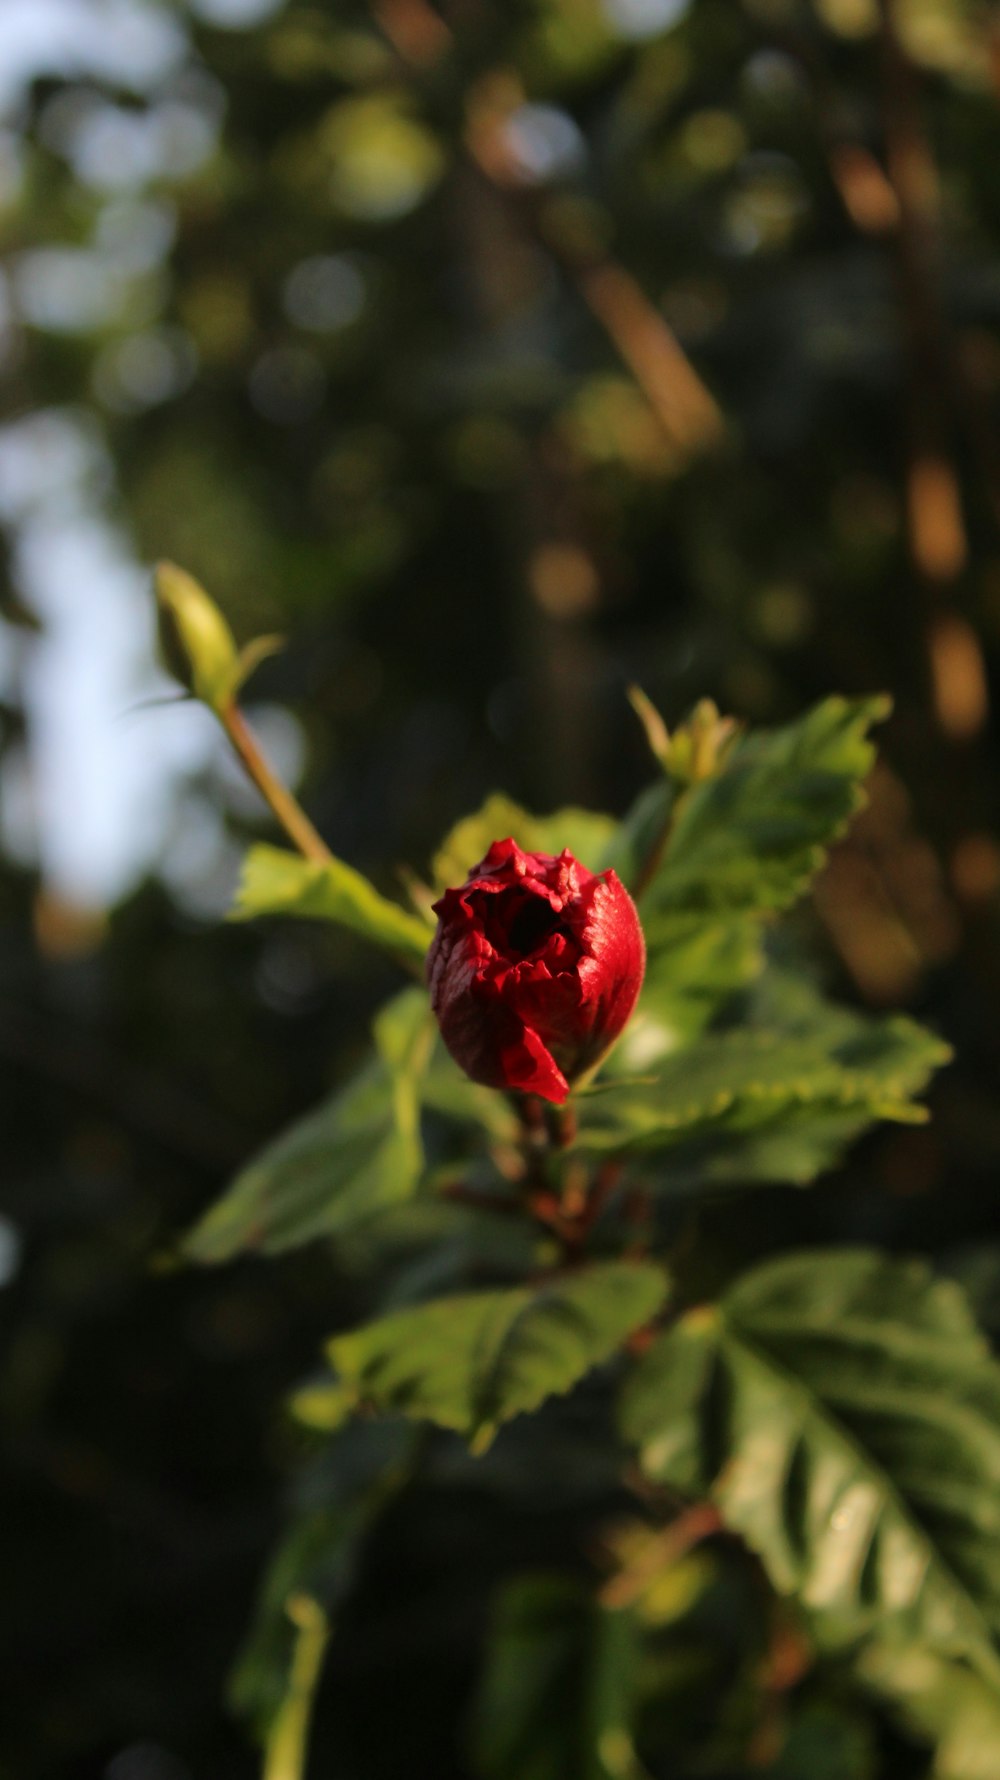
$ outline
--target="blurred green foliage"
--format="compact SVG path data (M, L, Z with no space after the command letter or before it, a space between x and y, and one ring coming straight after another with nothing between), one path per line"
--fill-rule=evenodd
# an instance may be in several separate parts
M626 808L647 770L624 687L639 679L671 723L700 696L753 719L783 722L820 694L891 692L896 707L869 808L785 943L859 1000L927 1015L957 1049L927 1131L889 1131L809 1197L768 1189L703 1214L701 1239L722 1278L774 1229L783 1245L819 1239L922 1250L966 1281L987 1326L997 1328L999 750L988 719L999 641L1000 119L990 15L970 0L481 0L279 5L242 29L210 2L144 9L170 36L158 62L109 8L81 9L89 52L41 54L0 135L4 418L58 409L108 449L84 490L89 510L121 527L140 559L180 561L216 592L238 639L280 630L290 646L259 669L254 694L298 713L308 750L304 802L330 845L394 897L396 860L427 878L438 838L497 786L530 807ZM0 1736L0 1772L22 1780L244 1780L258 1763L220 1702L289 1477L319 1516L331 1512L322 1454L299 1476L303 1440L273 1408L357 1305L354 1276L313 1247L266 1268L174 1270L177 1237L259 1145L348 1075L368 1018L398 978L350 938L300 922L214 927L175 871L194 806L182 798L163 830L163 867L101 925L57 899L13 846L0 891L0 1042L8 1104L0 1402L10 1454L0 1492L9 1689ZM503 1601L497 1697L534 1699L513 1642L548 1614L608 1668L611 1728L621 1676L572 1591L593 1524L622 1506L585 1434L541 1511L520 1512L539 1454L519 1425L478 1467L453 1459L447 1510L427 1486L388 1506L346 1613L317 1730L317 1770L394 1777L460 1780L476 1740L472 1682L488 1599L526 1569L540 1580ZM755 1576L712 1544L674 1603L638 1602L659 1629L642 1697L660 1701L671 1772L697 1747L713 1780L755 1769L791 1780L927 1775L926 1736L941 1735L941 1780L976 1780L952 1676L905 1649L872 1658L870 1717L835 1679L821 1688L795 1670L793 1635L769 1621ZM4 642L29 665L23 515L5 506ZM4 688L4 793L37 740L19 693ZM744 981L747 934L720 928L719 982ZM231 801L230 826L242 840L261 816Z

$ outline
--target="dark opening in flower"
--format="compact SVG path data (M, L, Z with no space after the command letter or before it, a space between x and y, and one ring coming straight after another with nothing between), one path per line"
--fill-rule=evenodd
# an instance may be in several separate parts
M523 852L511 838L495 841L461 888L447 890L434 907L440 922L427 959L431 998L447 1048L469 1076L486 1085L534 1093L557 1103L565 1100L572 1082L601 1059L627 1023L639 994L645 962L644 938L633 902L613 871L594 875L567 851L558 856Z

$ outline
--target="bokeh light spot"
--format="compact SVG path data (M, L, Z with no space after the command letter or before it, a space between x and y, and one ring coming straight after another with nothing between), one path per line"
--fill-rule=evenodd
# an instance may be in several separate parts
M298 263L287 276L283 292L283 304L288 317L297 327L316 332L331 332L348 327L359 318L363 310L366 294L364 277L355 258L346 254L312 256Z
M602 0L602 10L617 34L628 39L638 41L653 37L679 23L689 10L691 0Z

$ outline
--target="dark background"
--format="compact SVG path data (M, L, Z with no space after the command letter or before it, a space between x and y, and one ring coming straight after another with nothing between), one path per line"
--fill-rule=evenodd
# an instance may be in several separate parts
M331 846L392 891L399 861L421 870L442 830L497 785L537 809L572 800L621 811L648 770L623 689L637 678L673 722L703 694L750 721L779 721L828 691L890 690L896 702L869 808L822 880L808 939L844 996L918 1011L957 1046L927 1132L900 1131L865 1145L847 1177L773 1204L802 1234L861 1235L933 1254L964 1272L997 1327L999 752L990 714L1000 643L1000 43L995 8L965 0L462 0L355 5L206 0L198 7L9 0L0 9L0 162L3 592L0 1036L5 1116L0 1251L3 1637L0 1773L6 1780L243 1780L258 1761L222 1696L296 1451L278 1406L340 1314L339 1280L323 1252L197 1274L171 1264L174 1239L240 1162L349 1066L394 972L347 939L305 926L221 924L242 845L270 829L204 721L153 673L148 563L169 556L206 581L241 638L278 630L288 647L256 676L247 702ZM477 1535L475 1504L432 1537L421 1568L390 1525L371 1584L410 1603L379 1658L408 1672L393 1709L424 1726L461 1711L462 1675L450 1681L447 1576ZM385 1670L333 1676L348 1720ZM444 1776L416 1738L406 1771ZM387 1747L358 1776L398 1772Z

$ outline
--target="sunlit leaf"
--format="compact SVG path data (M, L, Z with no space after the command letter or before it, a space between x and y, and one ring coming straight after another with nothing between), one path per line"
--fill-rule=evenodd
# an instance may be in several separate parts
M927 1780L993 1780L1000 1771L1000 1686L990 1683L963 1662L945 1659L932 1650L917 1644L874 1639L860 1654L856 1671L864 1687L890 1705L894 1715L910 1733L933 1745L935 1754Z
M654 1316L668 1289L662 1269L649 1263L609 1262L538 1285L448 1298L391 1314L328 1343L327 1353L337 1378L353 1391L356 1401L454 1429L483 1447L501 1423L535 1408L550 1395L565 1392L593 1366L613 1354L627 1335Z
M460 820L444 840L433 862L433 880L440 889L460 885L471 870L484 856L493 841L510 837L523 849L556 855L567 849L590 870L600 869L617 828L613 817L571 806L544 816L532 815L503 795L494 795L477 812Z
M925 1115L912 1099L951 1053L936 1037L903 1016L875 1019L816 1003L810 1027L788 1031L740 1027L702 1037L681 1051L653 1061L653 1079L621 1086L582 1103L581 1147L600 1150L665 1151L688 1144L680 1175L691 1160L704 1180L808 1181L835 1156L842 1144L876 1119L918 1120ZM644 1054L625 1045L625 1059L639 1062Z
M248 852L232 918L243 919L280 914L331 921L345 927L377 945L414 962L422 962L432 934L423 922L380 894L361 873L339 859L320 864L286 850L259 843Z
M644 983L635 1013L603 1070L606 1075L632 1075L656 1069L661 1060L702 1033L739 991L753 981L763 967L760 923L742 916L719 920L681 916L661 923L657 946L649 955Z
M886 717L888 705L882 697L851 701L833 696L787 727L741 734L724 752L718 769L687 787L675 789L672 809L668 794L660 813L669 826L665 845L639 901L650 947L656 947L664 917L686 914L716 915L779 910L795 901L822 865L826 850L863 802L861 786L875 759L868 732L872 724ZM647 793L647 827L656 813Z
M156 582L161 639L168 664L179 680L210 707L220 711L232 696L241 677L241 660L231 629L219 608L194 578L172 563L164 562L157 567Z
M934 1280L925 1265L888 1260L868 1250L837 1250L787 1256L754 1269L735 1284L718 1305L690 1311L642 1357L625 1389L622 1427L651 1479L715 1501L725 1520L756 1551L778 1591L796 1595L829 1637L851 1642L874 1631L915 1638L941 1653L964 1655L996 1687L1000 1677L1000 1375L954 1282Z

